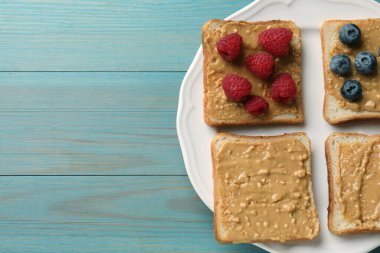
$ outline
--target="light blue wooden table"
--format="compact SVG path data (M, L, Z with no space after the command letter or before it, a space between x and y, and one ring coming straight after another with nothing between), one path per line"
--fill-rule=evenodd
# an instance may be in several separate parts
M215 0L207 1L179 1L53 0L0 1L0 225L0 252L220 252L265 252L259 248L248 245L220 245L214 240L212 214L200 200L192 188L186 175L175 129L175 120L180 83L200 43L200 28L205 21L212 18L223 18L248 4L250 0L230 1Z

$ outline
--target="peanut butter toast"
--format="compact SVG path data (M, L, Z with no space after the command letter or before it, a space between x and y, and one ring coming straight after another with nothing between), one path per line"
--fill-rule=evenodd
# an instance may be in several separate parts
M303 122L302 88L301 81L301 32L294 22L277 20L270 21L254 22L223 20L210 20L202 27L202 41L204 60L203 68L204 90L204 121L211 126L242 125L273 124L294 124ZM252 84L243 86L244 90L242 94L243 101L239 103L230 99L225 94L223 79L229 75L236 75L235 80ZM279 89L272 91L273 85L276 81L281 84ZM279 90L284 91L283 87L289 87L290 83L293 87L283 94ZM266 32L266 37L259 41L260 36L264 37L264 32L269 30L277 33ZM226 41L239 48L232 48L225 44ZM286 40L286 49L280 44L282 40ZM218 44L223 45L225 50L218 48ZM236 93L236 87L229 89ZM244 98L249 100L244 104ZM248 89L248 93L244 93Z
M356 120L380 119L380 60L379 56L380 52L380 19L367 19L363 20L326 20L321 27L321 38L323 59L324 77L324 86L325 92L323 114L327 122L331 124L336 124Z
M218 133L212 141L212 151L214 190L214 230L216 239L222 243L242 243L265 242L269 241L282 243L295 240L311 240L319 234L319 221L313 197L311 177L311 161L310 142L306 134L302 133L287 134L279 136L242 136L223 133Z
M325 148L328 171L329 185L328 227L330 231L338 235L365 232L380 232L380 135L368 135L353 133L334 133L328 137L325 143Z

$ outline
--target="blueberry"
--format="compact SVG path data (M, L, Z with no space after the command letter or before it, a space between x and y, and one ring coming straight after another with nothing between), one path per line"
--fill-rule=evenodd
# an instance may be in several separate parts
M361 32L359 27L354 24L346 24L340 29L339 34L339 38L341 42L349 46L351 46L357 44L360 40L361 36Z
M342 96L347 100L350 101L356 101L361 99L362 95L362 88L360 82L356 80L346 80L340 90Z
M361 52L355 56L355 65L358 72L365 75L373 73L375 70L377 65L376 56L369 52Z
M345 75L349 73L351 68L351 62L350 58L346 55L342 54L337 54L331 59L330 66L331 71L336 74L341 75Z

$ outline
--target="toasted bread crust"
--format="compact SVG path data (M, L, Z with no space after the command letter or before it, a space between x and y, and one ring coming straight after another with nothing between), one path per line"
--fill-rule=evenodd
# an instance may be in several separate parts
M302 80L300 80L300 89L299 93L301 99L297 99L298 107L298 117L294 119L267 119L259 121L240 121L232 122L222 121L218 122L211 119L207 112L207 108L208 96L207 97L208 92L207 77L209 57L210 57L208 50L204 49L206 48L202 46L203 50L204 59L203 64L203 111L203 117L205 122L210 126L216 127L227 126L257 125L282 124L296 124L304 122L304 115L302 93ZM231 20L223 20L213 19L206 22L202 29L202 45L204 40L204 37L210 25L215 22L235 22ZM250 24L265 24L269 25L281 23L286 22L292 22L296 26L293 21L277 20L273 20L269 21L258 21L254 22L240 21L239 22ZM301 41L299 47L302 52L302 44ZM300 40L302 40L301 32L299 35ZM300 67L301 74L302 72L302 64Z
M331 125L340 124L351 121L377 120L380 119L380 113L376 114L357 114L354 110L352 115L347 116L337 119L333 119L329 116L328 111L328 73L329 63L326 61L328 60L325 53L326 47L326 36L325 31L326 27L327 27L333 23L340 23L353 22L356 20L325 20L320 29L321 40L322 52L323 67L324 81L324 91L325 89L323 108L323 115L325 120Z
M260 139L264 140L270 138L271 140L276 139L280 139L284 137L297 137L301 136L303 137L307 137L307 133L303 132L285 133L281 135L271 136L250 136L233 134L222 132L218 132L211 142L211 148L213 171L213 182L214 182L213 186L214 194L213 193L214 199L214 235L216 240L223 244L240 243L229 240L225 240L220 237L220 229L218 225L215 221L217 220L218 214L218 208L216 208L219 202L218 199L219 194L217 184L218 180L216 180L216 153L217 151L216 144L220 138L227 137L240 138L249 139L253 139L255 140ZM318 236L320 231L320 227L318 227L318 230L312 238L306 238L292 239L289 241L308 241L313 239ZM272 240L253 240L249 243L258 243L275 242ZM316 208L313 195L311 195L312 199L312 203ZM311 141L308 138L309 146ZM280 241L275 241L276 242Z
M371 121L378 120L380 119L380 115L354 115L345 117L337 120L331 119L326 116L324 111L324 117L327 122L332 125L336 125L341 124L348 122L359 121ZM325 109L324 110L325 112Z
M218 198L215 197L218 196L219 196L218 189L217 191L218 188L216 184L217 180L215 180L216 174L216 161L215 163L216 158L215 157L216 149L215 145L218 139L217 137L221 134L219 132L213 139L211 143L211 152L212 160L213 172L212 170L213 178L213 186L214 206L214 221L217 219L218 215L218 211L216 207L218 204ZM219 237L219 225L218 227L215 221L214 224L214 233L215 239L221 243L227 244L228 243L232 243L232 241L226 241Z
M340 235L372 232L380 233L380 228L369 229L367 228L359 228L351 229L339 230L335 228L333 220L334 212L334 191L335 193L334 184L334 179L332 169L333 171L332 160L332 151L330 148L330 142L334 140L334 138L338 136L351 137L369 137L365 134L353 133L339 133L335 132L328 137L325 141L325 154L328 173L329 196L328 217L328 229L336 235Z
M207 85L205 85L207 78L207 73L208 67L207 63L209 60L209 54L207 50L202 46L204 58L203 65L203 95L204 93L203 100L203 116L205 123L211 126L218 126L218 124L215 125L209 118L207 113L206 112L206 107L208 99L206 95L208 91L208 89ZM202 45L203 43L205 34L209 26L212 22L216 21L216 19L212 19L214 20L209 20L202 28Z

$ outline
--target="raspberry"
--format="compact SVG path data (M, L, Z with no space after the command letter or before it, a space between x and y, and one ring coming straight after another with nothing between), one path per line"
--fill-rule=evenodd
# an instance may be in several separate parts
M260 33L259 36L259 43L262 48L276 57L284 57L288 55L289 49L289 42L292 40L293 34L291 30L286 28L271 28Z
M251 96L245 103L245 107L247 111L251 114L255 116L259 116L268 112L269 106L268 102L262 97L260 96Z
M231 34L230 34L223 37L217 42L216 46L219 53L226 61L232 61L236 60L239 56L241 50L243 38L236 32Z
M280 103L290 103L294 102L296 95L297 90L296 88L296 84L289 73L280 73L276 79L272 84L271 91L271 95L273 100Z
M227 98L234 102L240 102L246 98L250 93L252 86L250 82L245 78L237 75L235 74L227 74L224 78L222 82L222 87L224 91Z
M259 53L248 55L245 60L245 63L248 69L259 78L266 79L272 75L274 66L274 61L273 56L269 54L264 52L259 52Z

